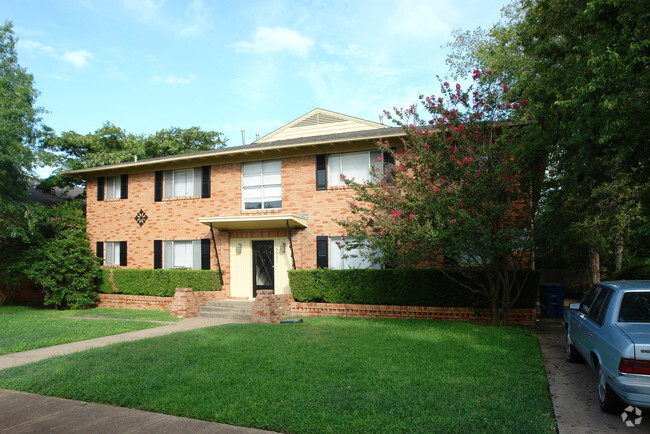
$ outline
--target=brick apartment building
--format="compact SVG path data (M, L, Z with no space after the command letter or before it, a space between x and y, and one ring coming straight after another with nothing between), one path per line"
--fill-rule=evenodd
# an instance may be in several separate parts
M354 192L342 184L340 174L360 180L368 178L370 169L380 164L376 144L380 138L398 141L405 133L400 129L320 109L316 109L248 145L69 171L69 175L84 177L87 182L87 229L91 244L108 267L137 268L184 268L221 270L223 274L223 289L228 298L253 299L257 290L272 289L277 294L290 294L287 269L311 269L320 266L335 268L366 266L361 259L343 257L339 246L346 232L336 221L349 216L348 203Z

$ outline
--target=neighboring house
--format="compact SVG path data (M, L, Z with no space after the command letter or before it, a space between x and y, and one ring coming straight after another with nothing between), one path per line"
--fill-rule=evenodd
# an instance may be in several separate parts
M28 193L29 199L33 202L48 206L56 205L64 202L68 199L75 198L79 196L83 193L83 189L79 187L74 187L70 189L63 189L58 187L54 187L50 189L44 189L38 188L39 180L29 178L28 182L29 188Z
M379 138L397 140L405 134L400 129L320 109L316 109L248 145L69 171L67 175L83 177L87 180L87 229L91 243L107 266L133 268L184 268L222 270L224 291L231 298L253 299L259 289L272 289L278 294L290 294L287 269L342 268L366 266L363 260L343 257L340 247L346 232L336 221L350 216L348 202L355 193L341 182L341 174L357 180L368 179L370 168L379 166L377 144Z

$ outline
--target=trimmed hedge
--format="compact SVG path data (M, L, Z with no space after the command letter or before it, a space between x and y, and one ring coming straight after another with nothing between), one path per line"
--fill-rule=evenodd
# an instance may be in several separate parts
M221 281L218 271L208 270L149 269L108 269L104 268L101 281L99 285L99 292L106 293L116 293L132 295L144 295L173 297L177 287L186 287L191 288L195 291L216 291L221 290ZM111 270L116 290L114 292L109 279Z
M302 302L316 302L358 304L420 306L488 308L487 300L484 296L472 292L446 277L439 269L430 269L396 268L394 269L362 269L340 270L323 269L309 270L289 270L289 277L291 292L296 300ZM538 271L530 271L525 288L514 307L521 308L534 308L538 297L539 275ZM449 274L462 280L459 270L444 270ZM482 274L480 270L466 272Z

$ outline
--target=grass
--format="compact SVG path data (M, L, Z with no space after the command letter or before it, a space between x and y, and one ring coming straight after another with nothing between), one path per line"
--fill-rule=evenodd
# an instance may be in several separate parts
M460 322L326 318L309 318L302 324L281 325L234 324L169 335L137 342L119 344L0 371L0 387L134 408L212 421L279 431L300 432L554 432L555 423L542 359L535 334L525 329L487 326Z
M167 311L162 312L142 311L128 309L97 309L60 311L28 308L20 306L1 306L0 311L0 355L40 348L148 328L157 327L164 324L144 321L165 319L174 320ZM95 319L99 317L129 319L133 321L117 321L113 319ZM88 316L88 318L76 319L65 318L65 316Z

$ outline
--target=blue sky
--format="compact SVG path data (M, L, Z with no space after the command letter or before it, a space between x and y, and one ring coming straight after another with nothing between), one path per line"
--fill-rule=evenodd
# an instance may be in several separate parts
M20 64L35 76L35 86L41 93L37 104L48 110L43 121L57 132L72 131L84 134L95 130L108 121L132 133L152 133L164 128L197 126L226 134L230 146L241 145L241 128L246 130L246 142L254 141L256 132L262 136L317 107L375 121L384 109L414 103L420 93L431 94L439 89L434 75L447 76L445 44L450 40L452 30L490 26L499 19L500 9L507 1L467 0L280 1L138 0L0 0L0 19L13 21Z

